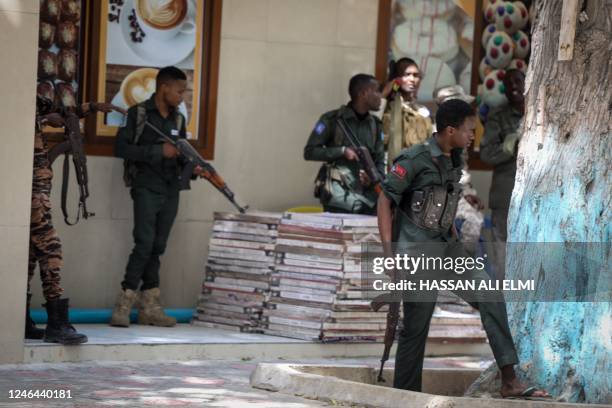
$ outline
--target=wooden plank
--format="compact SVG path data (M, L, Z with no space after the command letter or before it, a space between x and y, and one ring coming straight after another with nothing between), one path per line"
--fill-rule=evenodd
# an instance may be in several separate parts
M563 0L560 33L559 38L558 61L568 61L573 59L574 43L578 12L579 0Z
M392 7L392 0L379 0L378 9L377 39L376 44L376 57L375 76L383 85L386 82L387 76L388 56Z

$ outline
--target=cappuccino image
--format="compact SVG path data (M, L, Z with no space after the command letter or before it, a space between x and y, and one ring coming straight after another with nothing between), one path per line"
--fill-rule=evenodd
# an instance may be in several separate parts
M155 92L155 80L157 73L157 69L146 68L142 68L130 73L123 81L121 87L121 92L124 100L127 106L130 107L146 100Z
M138 0L137 5L138 13L144 22L153 28L160 30L164 30L171 29L179 25L183 20L187 12L187 0Z

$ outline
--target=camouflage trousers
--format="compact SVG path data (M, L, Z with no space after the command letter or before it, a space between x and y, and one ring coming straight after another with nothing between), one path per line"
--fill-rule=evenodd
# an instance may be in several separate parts
M60 271L63 265L61 242L52 222L51 213L51 206L49 194L45 192L38 192L34 191L32 194L28 273L28 293L30 293L30 285L37 263L39 266L44 296L47 301L57 299L61 297L63 290L60 285Z

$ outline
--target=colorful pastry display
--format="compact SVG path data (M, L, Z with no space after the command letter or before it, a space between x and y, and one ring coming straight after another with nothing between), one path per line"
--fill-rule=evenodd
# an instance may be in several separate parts
M508 34L502 31L496 31L489 40L486 47L486 57L492 67L499 69L504 68L509 64L513 57L513 40Z
M503 107L508 101L502 91L504 87L502 82L505 71L509 69L517 69L526 74L528 65L527 61L530 51L530 40L529 36L530 12L522 1L487 0L483 6L483 17L486 24L481 37L482 45L484 49L483 57L479 63L479 76L482 83L479 88L477 101L479 105L478 113L484 122L490 110Z

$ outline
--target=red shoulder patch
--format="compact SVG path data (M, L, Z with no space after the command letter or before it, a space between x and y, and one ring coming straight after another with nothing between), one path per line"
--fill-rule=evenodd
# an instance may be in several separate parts
M401 178L404 178L407 173L407 170L401 166L402 165L396 163L396 164L393 165L390 172Z

